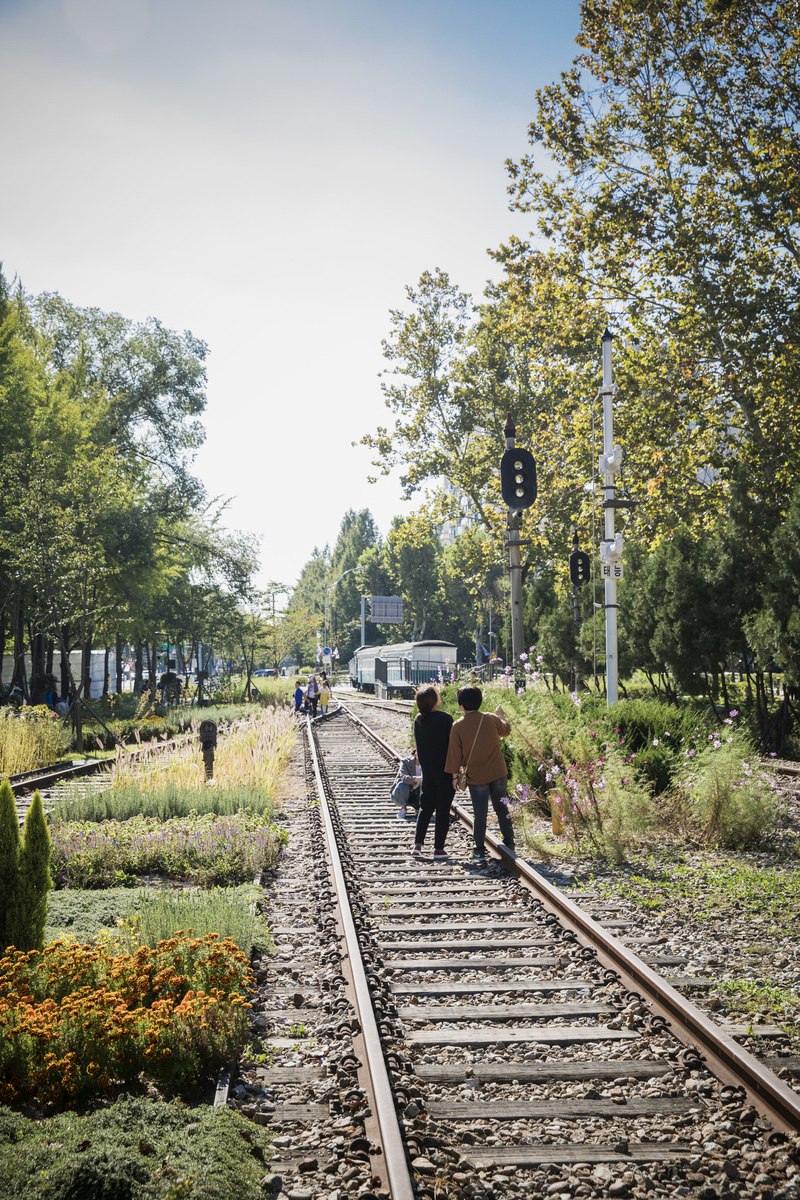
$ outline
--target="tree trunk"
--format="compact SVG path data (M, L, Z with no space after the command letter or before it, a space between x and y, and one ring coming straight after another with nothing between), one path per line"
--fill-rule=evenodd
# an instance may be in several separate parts
M144 656L143 651L143 644L140 638L135 641L135 660L134 683L134 692L138 695L142 693L143 689L143 673L144 675L143 660Z
M107 698L109 691L110 678L109 677L109 665L110 653L108 644L106 643L104 650L104 668L102 692L102 697Z
M81 676L83 683L83 694L87 699L91 699L91 658L93 643L92 633L89 633L84 640L82 647L82 655Z
M45 665L46 672L49 676L53 674L54 655L55 644L54 639L48 638L46 642Z
M731 712L731 707L727 685L726 676L723 668L720 672L720 679L723 702L727 713Z
M69 703L71 699L72 678L69 653L70 641L70 631L68 625L63 625L60 630L61 653L60 672L60 696Z
M157 679L157 644L154 640L150 648L149 669L149 685L148 689L152 700L155 700L158 680Z
M115 690L118 695L122 693L123 675L122 664L123 644L122 639L118 633L115 640L115 647L116 669Z
M24 613L22 597L18 592L15 598L13 621L14 651L14 660L12 676L12 686L19 686L25 699L29 701L29 694L26 675L25 658L25 640Z

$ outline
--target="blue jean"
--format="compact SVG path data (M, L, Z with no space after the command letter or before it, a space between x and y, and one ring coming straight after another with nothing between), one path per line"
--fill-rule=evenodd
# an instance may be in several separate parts
M484 852L489 799L491 801L499 823L504 843L511 848L514 844L513 826L506 801L507 793L507 776L484 784L469 784L468 788L472 802L474 818L474 827L473 832L476 850Z

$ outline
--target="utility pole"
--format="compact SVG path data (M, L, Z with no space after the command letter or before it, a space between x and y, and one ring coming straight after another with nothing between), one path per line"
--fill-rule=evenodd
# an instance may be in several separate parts
M503 499L509 508L508 523L508 539L511 603L512 659L516 665L524 648L524 632L522 598L521 538L520 534L523 511L532 505L536 497L536 471L535 462L531 452L515 447L516 426L509 412L504 430L507 447L501 461L501 488Z
M618 621L617 583L623 574L622 558L623 548L623 536L615 531L616 487L615 481L621 467L623 449L614 443L613 416L613 401L616 389L613 382L612 355L613 336L607 328L601 337L603 382L601 392L603 407L603 451L599 463L599 472L603 477L604 538L600 548L600 564L605 591L606 669L607 703L609 708L618 702Z

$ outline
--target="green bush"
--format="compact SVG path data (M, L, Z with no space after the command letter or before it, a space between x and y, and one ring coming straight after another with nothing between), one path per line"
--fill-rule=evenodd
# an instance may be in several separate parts
M0 1200L16 1200L25 1194L40 1200L175 1200L179 1197L191 1200L262 1200L261 1184L269 1152L269 1135L228 1108L185 1108L159 1101L137 1098L124 1100L89 1114L64 1113L36 1122L0 1106Z
M708 736L706 745L697 751L688 751L682 775L677 784L676 805L688 832L705 844L740 850L754 846L774 832L779 818L779 804L774 783L759 765L757 754L746 735L732 731Z
M19 825L10 785L4 780L0 787L0 898L3 902L0 912L0 933L2 937L2 949L10 945L24 951L42 948L47 911L47 895L52 886L50 870L51 856L51 842L40 794L36 790L26 815L22 840L19 836Z

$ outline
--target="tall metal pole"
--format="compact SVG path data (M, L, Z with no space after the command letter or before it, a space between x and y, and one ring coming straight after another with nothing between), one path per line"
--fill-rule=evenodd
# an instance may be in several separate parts
M508 527L509 568L510 574L512 651L512 660L516 665L524 648L524 635L522 593L522 579L520 533L522 518L521 510L509 509ZM515 449L515 439L516 429L510 413L504 429L507 451Z
M613 336L607 328L601 338L603 383L601 393L603 402L604 516L604 539L607 549L615 545L615 478L619 468L618 457L615 453L613 427L613 401L614 393L612 359L612 344ZM607 704L610 708L618 702L617 582L612 569L605 576L606 676L607 686Z
M366 644L366 596L362 595L361 598L360 614L361 622L361 644L362 646Z

